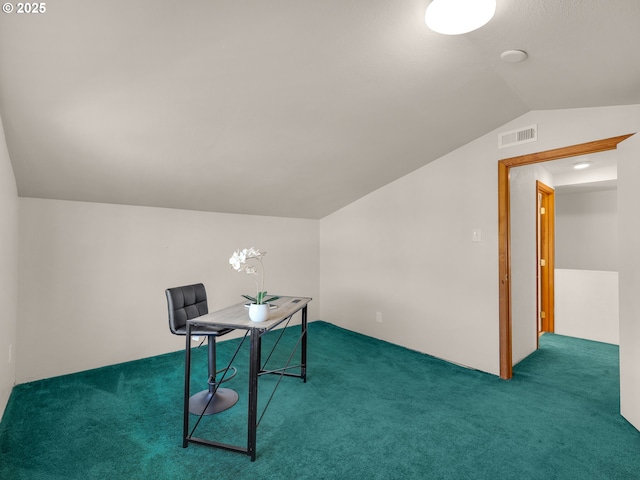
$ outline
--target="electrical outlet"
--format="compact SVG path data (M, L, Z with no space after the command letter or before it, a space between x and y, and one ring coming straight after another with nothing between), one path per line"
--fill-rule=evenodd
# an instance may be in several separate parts
M376 312L376 322L378 323L382 323L382 316L381 312Z

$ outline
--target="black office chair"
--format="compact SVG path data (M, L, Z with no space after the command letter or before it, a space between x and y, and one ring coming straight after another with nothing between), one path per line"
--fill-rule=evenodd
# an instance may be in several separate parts
M233 390L226 388L220 388L216 380L216 375L221 372L216 372L216 338L232 331L233 329L202 326L192 327L191 336L207 336L208 348L208 389L195 394L190 397L189 408L190 413L210 415L229 409L238 401L238 394ZM192 285L170 288L166 290L168 306L169 326L172 333L178 335L186 335L186 322L208 313L208 307L205 286L201 283ZM231 375L224 378L223 383L235 376L236 370L233 366Z

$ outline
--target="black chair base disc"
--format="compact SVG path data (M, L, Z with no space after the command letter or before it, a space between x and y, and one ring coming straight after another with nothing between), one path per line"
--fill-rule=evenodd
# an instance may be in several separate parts
M213 399L210 401L212 395L209 390L205 390L191 396L189 400L189 412L198 415L212 415L227 410L236 404L238 400L238 394L233 390L225 388L218 388Z

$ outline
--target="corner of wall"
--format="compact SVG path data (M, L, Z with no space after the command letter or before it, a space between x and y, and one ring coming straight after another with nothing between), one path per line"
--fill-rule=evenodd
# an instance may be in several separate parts
M3 307L3 314L0 318L0 329L3 333L0 342L0 416L4 412L15 381L15 356L17 321L18 247L18 197L15 177L7 149L2 121L0 117L0 230L4 231L0 245L0 303Z

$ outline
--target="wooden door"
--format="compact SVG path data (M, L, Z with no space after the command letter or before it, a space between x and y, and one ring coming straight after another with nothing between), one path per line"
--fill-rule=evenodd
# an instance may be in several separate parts
M537 330L539 335L545 332L554 332L554 242L555 224L554 201L554 190L541 182L537 180L537 282L537 315L538 323Z

